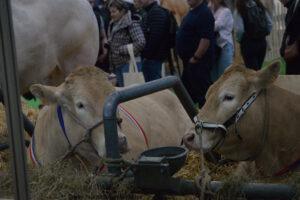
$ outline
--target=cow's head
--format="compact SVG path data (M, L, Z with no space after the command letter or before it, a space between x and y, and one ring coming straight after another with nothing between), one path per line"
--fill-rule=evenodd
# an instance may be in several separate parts
M99 157L103 157L106 155L104 130L103 123L103 109L105 98L112 93L115 89L109 81L107 77L107 74L95 67L83 67L76 70L68 76L62 84L57 87L47 86L36 84L31 86L31 91L35 96L52 105L55 110L52 117L55 118L57 123L52 126L60 126L56 108L60 105L63 115L66 133L73 147L77 144L91 131L90 141L81 143L76 149L75 151L88 160L96 163L95 159L99 160ZM121 153L126 151L128 147L125 135L119 130L119 148ZM57 138L58 139L67 141L62 132L61 132Z
M241 66L232 66L226 70L224 74L210 87L206 95L206 103L200 111L197 117L200 121L211 123L207 125L215 126L215 128L203 127L201 135L202 144L200 144L199 135L193 130L184 137L184 142L187 147L198 151L201 147L205 152L213 150L217 150L227 158L235 160L243 160L249 158L257 149L258 144L260 144L262 140L262 133L265 114L264 113L265 98L263 92L260 93L237 123L232 123L227 128L225 124L254 93L256 94L270 86L275 81L279 74L279 63L274 63L266 68L259 71L254 71ZM218 129L216 126L221 125Z

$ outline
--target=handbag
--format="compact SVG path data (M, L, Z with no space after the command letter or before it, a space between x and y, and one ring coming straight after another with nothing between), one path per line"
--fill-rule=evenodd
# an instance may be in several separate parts
M124 85L125 87L134 84L140 84L145 82L144 77L142 72L139 72L137 66L136 61L133 50L133 46L132 44L128 44L127 46L127 50L128 50L130 56L129 67L129 72L127 73L123 73Z

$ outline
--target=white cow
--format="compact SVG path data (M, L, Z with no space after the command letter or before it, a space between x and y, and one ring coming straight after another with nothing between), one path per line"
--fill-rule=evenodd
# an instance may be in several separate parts
M17 57L18 61L18 69L20 80L20 87L21 93L24 93L31 84L36 83L49 83L49 76L54 70L57 66L65 77L68 74L78 65L94 65L97 58L99 46L99 36L97 22L92 9L88 1L84 0L11 0Z
M55 162L65 156L71 149L89 162L89 164L98 166L102 161L102 157L106 156L103 120L103 108L106 97L116 90L108 79L106 73L95 67L83 67L72 72L60 86L54 87L39 84L35 84L30 87L31 92L37 97L48 102L48 105L43 108L40 112L36 123L34 135L31 145L31 157L41 164L44 165ZM175 95L170 91L166 90L129 101L120 105L119 110L119 118L123 120L118 129L120 150L125 153L124 157L129 160L136 159L140 153L148 148L179 145L184 134L188 128L192 125L191 121ZM89 133L92 139L84 142L83 140Z

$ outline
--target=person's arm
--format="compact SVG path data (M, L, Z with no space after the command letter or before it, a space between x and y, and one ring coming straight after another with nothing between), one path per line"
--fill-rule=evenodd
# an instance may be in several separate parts
M104 46L107 42L107 38L104 25L104 22L101 16L100 18L101 22L101 26L98 28L100 28L99 32L100 30L100 44L99 48L102 50L99 52L102 52L98 59L101 62L103 62L106 57L108 52L107 48L104 47Z
M266 14L267 24L269 35L271 33L273 25L271 16L270 15L268 11L265 11Z
M146 43L145 38L143 32L139 23L135 22L133 22L132 25L129 26L129 33L132 40L133 46L134 54L137 55L142 51ZM127 49L127 44L122 46L119 49L120 54L127 55L129 55L129 53Z
M208 49L210 45L210 40L205 38L202 38L199 43L198 47L195 53L194 52L194 56L190 59L190 63L197 63L202 57L206 52Z
M286 46L286 48L284 52L284 57L285 61L289 62L294 60L300 57L300 39L298 36L298 39L292 44L288 46Z
M228 9L224 9L220 15L219 15L217 19L215 19L215 29L213 30L217 31L221 31L220 30L225 28L229 25L227 24L232 24L233 22L233 18L230 10Z
M236 34L237 41L240 42L244 33L244 25L243 20L239 13L236 11L235 10L234 17L234 30Z

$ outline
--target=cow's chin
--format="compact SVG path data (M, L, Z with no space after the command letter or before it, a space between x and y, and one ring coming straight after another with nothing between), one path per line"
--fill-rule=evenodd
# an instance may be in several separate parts
M209 152L219 144L222 139L222 136L214 135L213 138L211 134L209 135L204 133L203 135L202 133L202 144L200 144L199 136L197 134L191 133L187 133L183 138L183 142L186 147L190 150L196 151L199 152L202 150L204 154L205 153Z
M216 148L218 148L221 143L223 139L221 134L213 133L203 133L202 136L202 149L204 153L210 152L211 151L215 149ZM198 139L199 141L199 138Z

